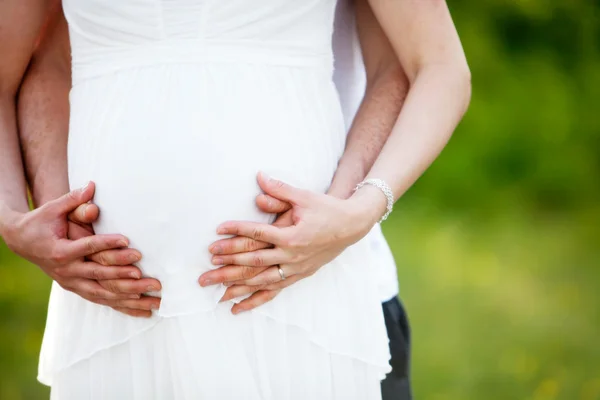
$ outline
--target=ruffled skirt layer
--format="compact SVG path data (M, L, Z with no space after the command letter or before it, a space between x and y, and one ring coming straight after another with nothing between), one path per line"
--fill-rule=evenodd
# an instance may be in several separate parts
M57 374L54 380L51 399L56 400L140 400L195 399L302 400L308 399L359 400L380 399L379 372L370 365L345 355L334 354L307 339L305 332L296 327L290 327L261 314L249 312L234 316L230 313L228 304L220 304L214 311L162 319L151 328L125 343L100 351L91 357L76 363Z

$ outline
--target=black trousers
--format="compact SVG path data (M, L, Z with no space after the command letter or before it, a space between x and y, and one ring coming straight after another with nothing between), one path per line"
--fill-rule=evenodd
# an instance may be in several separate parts
M389 340L392 370L381 383L382 393L383 400L411 400L412 396L409 377L410 355L410 332L408 320L405 310L396 296L394 298L382 304Z

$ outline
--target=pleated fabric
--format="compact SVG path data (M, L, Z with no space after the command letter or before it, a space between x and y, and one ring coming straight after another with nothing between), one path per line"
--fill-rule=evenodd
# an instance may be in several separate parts
M93 304L53 284L40 362L38 380L52 386L53 399L184 399L188 398L283 399L378 399L379 381L389 371L387 337L377 290L377 269L367 241L358 242L312 276L285 289L273 301L247 314L235 316L228 313L232 303L217 303L226 289L221 285L201 289L197 277L213 268L207 246L218 238L215 227L227 220L271 222L274 216L260 212L253 203L260 192L255 179L259 170L299 187L324 193L331 181L345 142L344 120L332 75L331 39L335 0L264 0L260 2L196 0L120 0L64 0L63 7L69 24L73 62L73 87L70 94L71 111L68 156L70 186L76 188L93 179L97 186L95 201L102 213L94 228L97 233L124 233L144 257L138 265L144 274L160 280L162 305L150 319L135 319Z

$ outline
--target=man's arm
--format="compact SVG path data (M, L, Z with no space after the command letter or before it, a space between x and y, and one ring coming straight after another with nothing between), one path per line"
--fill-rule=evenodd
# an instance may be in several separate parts
M45 205L68 192L67 163L67 148L69 109L68 96L71 84L70 69L70 49L67 24L60 6L52 11L46 34L34 54L19 95L19 127L26 168L35 205ZM130 265L141 258L140 253L132 249L109 249L89 255L87 264L97 269L96 276L82 275L72 275L69 283L58 281L62 286L91 301L109 306L133 316L151 316L151 308L158 308L159 298L137 298L151 287L158 291L161 285L155 279L139 278L142 274L137 267ZM92 204L84 204L69 214L68 239L81 239L95 237L89 224L98 217L98 208ZM91 296L87 289L95 286L100 295ZM120 269L120 275L113 273ZM111 270L113 275L107 276Z
M63 195L69 191L67 167L67 148L69 109L68 97L71 84L70 67L70 50L67 25L58 3L49 13L50 17L47 25L46 32L32 57L30 66L21 86L18 104L18 115L19 133L27 177L33 200L35 206L40 206Z
M22 213L28 211L27 190L24 174L17 131L16 114L16 96L24 73L28 64L44 21L47 5L45 0L5 0L0 3L0 74L0 233L9 220L13 220L17 213Z

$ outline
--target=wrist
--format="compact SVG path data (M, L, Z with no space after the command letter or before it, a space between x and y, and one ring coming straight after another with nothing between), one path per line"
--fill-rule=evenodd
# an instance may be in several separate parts
M370 185L365 185L354 192L352 196L347 201L352 210L353 219L353 223L357 230L361 232L365 235L376 225L387 210L387 199L384 193L377 187Z
M23 213L17 211L12 209L8 206L6 204L0 203L0 237L4 238L6 243L11 233L14 229L19 218Z

